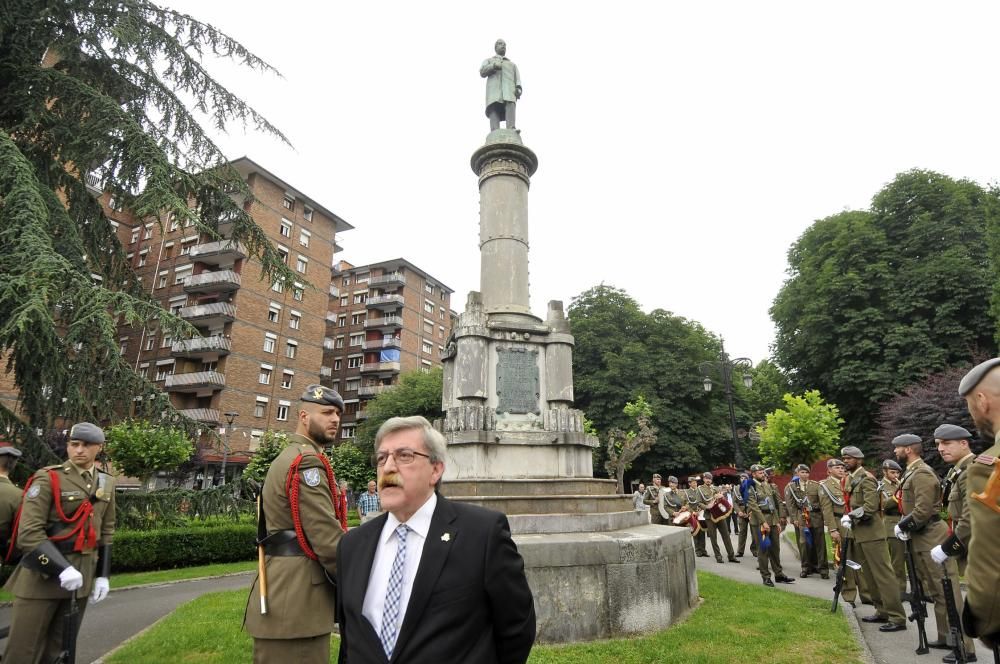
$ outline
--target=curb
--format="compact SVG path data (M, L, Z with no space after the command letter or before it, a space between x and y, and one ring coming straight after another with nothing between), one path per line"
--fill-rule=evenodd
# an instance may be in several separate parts
M847 621L855 640L861 647L862 652L859 659L866 664L875 664L876 662L872 651L868 643L863 634L857 612L849 603L841 602L840 607L843 612L847 617Z
M92 662L90 664L104 664L106 658L113 655L134 640L140 637L171 616L174 613L171 611L117 645L112 649ZM222 575L226 577L231 575ZM168 584L159 584L163 586ZM210 577L213 578L220 578L218 577Z

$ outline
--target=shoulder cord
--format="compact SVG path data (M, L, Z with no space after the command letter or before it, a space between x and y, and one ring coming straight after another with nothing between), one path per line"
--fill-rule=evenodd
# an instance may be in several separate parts
M291 463L286 480L286 491L289 501L293 523L299 545L307 557L313 560L318 560L318 556L310 545L304 531L301 520L299 500L299 493L301 478L298 468L303 458L301 453ZM332 468L324 455L317 455L324 464L329 484L331 499L335 515L343 530L347 531L346 514L342 507L342 504Z

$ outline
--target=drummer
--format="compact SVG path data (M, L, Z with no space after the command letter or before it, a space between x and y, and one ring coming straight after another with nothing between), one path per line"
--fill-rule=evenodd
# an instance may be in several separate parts
M704 506L700 498L698 486L699 475L691 475L687 477L688 489L684 492L685 496L685 500L688 508L699 522L703 522L704 518L703 510ZM704 528L699 528L696 533L692 533L697 557L708 557Z
M713 485L713 476L711 472L705 471L702 476L703 484L697 490L705 511L708 538L711 543L716 562L723 563L722 557L717 538L720 533L728 557L728 561L732 563L739 563L739 560L735 557L728 527L727 520L732 511L732 503L726 500L723 489Z
M678 512L685 508L685 501L678 491L678 480L676 476L668 476L667 487L660 492L658 500L658 511L666 524L671 524Z

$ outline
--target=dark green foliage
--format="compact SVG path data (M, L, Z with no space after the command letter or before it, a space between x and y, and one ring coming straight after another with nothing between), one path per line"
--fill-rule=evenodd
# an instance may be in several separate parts
M208 527L188 527L138 531L120 531L115 534L112 561L112 572L157 570L217 563L249 560L256 557L256 523L231 523Z
M384 392L368 403L366 410L369 418L357 427L354 444L368 457L372 455L375 436L379 427L389 418L399 416L423 416L432 422L442 416L442 390L443 372L440 367L427 372L415 370L401 374L397 385L390 390Z
M357 491L364 489L369 481L377 478L370 454L366 454L357 446L348 442L334 447L330 454L331 464L338 481L347 481L350 486Z
M200 126L192 110L219 128L235 123L284 137L263 118L214 80L201 63L202 52L229 57L251 68L270 72L270 67L213 27L144 0L70 2L8 0L0 11L0 350L19 393L20 419L9 407L0 404L0 425L12 428L15 442L36 457L46 456L36 430L48 430L57 417L100 422L134 405L137 417L176 419L166 395L138 376L118 352L118 324L156 324L173 338L184 338L195 330L163 309L142 289L99 202L84 184L87 172L95 172L105 190L138 218L162 225L172 218L193 222L198 231L217 238L220 218L232 223L228 235L246 246L250 255L261 261L267 278L291 284L295 277L244 208L252 198L246 185Z
M144 493L138 492L118 493L116 522L119 529L146 530L168 527L186 526L195 521L220 520L237 521L255 513L255 502L246 494L233 485L226 485L198 491L183 489L167 489Z
M160 470L168 471L172 470L191 457L194 452L194 447L186 432L180 429L156 425L147 421L127 420L107 429L105 451L113 463L127 475L139 478L143 482L154 472Z
M791 372L795 389L818 389L837 406L846 423L841 442L871 450L877 430L876 419L881 402L929 373L953 366L969 366L974 355L995 353L995 323L988 308L993 279L987 255L986 228L997 223L997 194L966 180L957 181L936 173L916 170L901 174L874 197L871 210L843 212L815 222L789 250L788 277L770 311L777 328L775 359Z
M287 433L268 430L263 435L259 446L243 472L243 479L263 483L270 465L286 446L288 441Z

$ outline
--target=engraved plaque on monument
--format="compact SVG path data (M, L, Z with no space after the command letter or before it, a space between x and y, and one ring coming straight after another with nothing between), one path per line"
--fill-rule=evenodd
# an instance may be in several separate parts
M539 351L520 348L497 348L498 359L496 372L498 403L496 413L528 414L527 413L539 414L539 371L537 361Z

